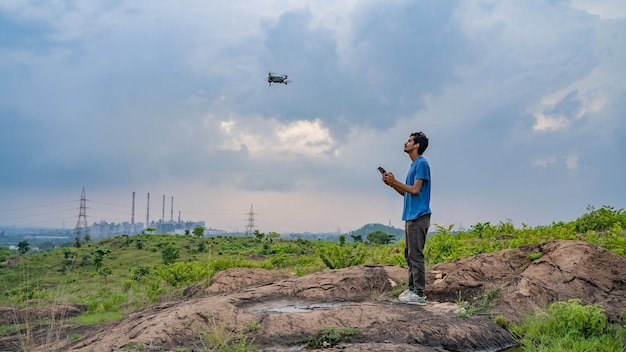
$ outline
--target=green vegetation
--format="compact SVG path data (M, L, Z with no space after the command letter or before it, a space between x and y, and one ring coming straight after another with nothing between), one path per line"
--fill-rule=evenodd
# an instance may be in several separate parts
M543 243L555 240L583 240L612 251L619 255L626 256L626 236L624 232L626 225L626 213L623 209L615 210L611 207L605 206L597 210L589 205L588 212L574 221L568 223L560 222L533 228L523 224L521 228L515 228L512 221L508 220L495 225L488 223L478 223L466 231L453 232L453 225L446 227L435 225L436 233L430 237L426 244L425 252L427 263L432 264L452 261L460 258L469 257L482 253L499 251L510 248L518 248L523 245Z
M527 255L527 258L532 261L536 260L542 257L543 255L543 253L541 252L536 252Z
M394 236L378 228L368 233L353 233L340 236L339 241L283 240L275 231L267 234L256 231L251 237L205 237L201 227L184 236L151 234L155 229L146 229L145 233L137 236L121 236L83 243L79 248L68 246L38 253L29 251L26 242L17 250L0 247L0 303L5 306L22 307L54 303L85 304L88 308L86 314L71 319L74 324L97 324L117 320L134 310L152 303L180 297L182 288L199 283L207 285L217 272L234 267L271 269L299 275L362 264L387 264L404 266L403 240L395 242ZM553 223L546 226L516 228L510 219L496 224L478 223L466 231L454 231L453 226L434 225L437 232L430 235L425 250L427 263L431 265L485 253L558 239L584 240L626 257L626 211L604 206L598 210L588 206L588 212L574 221ZM546 314L533 317L526 324L512 327L501 316L497 322L514 332L528 351L550 351L548 332L567 337L577 344L580 339L590 340L599 339L597 343L616 347L614 339L624 339L624 327L608 324L597 306L583 306L578 302L565 302L550 308ZM234 330L216 324L198 336L206 349L225 351L253 350L254 346L245 333L260 329L258 324ZM467 297L459 297L459 304L465 308L465 315L487 313L498 298L501 289L495 288ZM43 327L50 322L44 321L12 326L0 326L0 337L16 333L27 337L30 330ZM329 343L349 337L349 331L330 327L312 340ZM538 260L544 253L536 252L528 255L529 260ZM56 332L63 322L55 321L49 329ZM127 346L129 350L145 349L147 346ZM397 288L396 292L386 293L395 296L403 288ZM543 324L551 325L532 330ZM346 242L347 236L354 241ZM564 329L575 329L576 333Z
M602 307L598 305L583 305L581 301L573 299L566 302L556 302L551 305L546 313L530 317L521 325L513 325L510 330L517 338L525 351L626 351L626 347L622 344L626 337L626 326L611 325L607 324L607 318Z
M18 243L18 250L20 254L21 256L30 250L30 245L27 240L23 240Z
M363 244L358 244L352 245L348 244L340 245L333 244L329 246L320 248L318 251L319 256L326 266L330 269L338 269L363 264L365 261L365 254Z
M457 315L465 317L473 315L479 313L489 313L495 306L496 301L502 289L498 287L496 288L483 290L477 293L465 300L460 294L458 298L457 303L461 309Z
M325 327L322 331L318 333L308 337L304 342L307 348L314 349L324 348L328 348L334 346L343 341L350 339L358 333L358 329L347 327Z
M234 329L229 327L227 323L218 320L210 313L208 325L200 331L200 340L203 347L202 351L231 352L247 352L256 351L256 347L254 344L254 339L249 339L245 334L245 330L241 327ZM256 325L251 323L252 326L258 328L258 324Z

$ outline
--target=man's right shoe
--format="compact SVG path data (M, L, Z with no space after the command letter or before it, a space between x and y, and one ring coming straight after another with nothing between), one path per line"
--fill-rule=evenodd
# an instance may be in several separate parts
M398 299L401 299L401 297L406 296L411 290L409 289L407 289L403 291L398 297Z
M418 295L414 290L410 291L405 295L400 294L399 299L400 301L407 304L420 305L426 305L426 298L427 297Z

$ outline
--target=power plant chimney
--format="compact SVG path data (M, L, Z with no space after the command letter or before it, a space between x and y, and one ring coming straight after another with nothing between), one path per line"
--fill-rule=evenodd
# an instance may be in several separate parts
M173 222L173 210L174 202L174 198L172 195L171 200L171 205L170 218L170 222Z
M149 217L150 199L150 194L148 191L147 196L147 205L146 222L146 227L149 227Z
M162 223L166 222L165 221L165 205L166 197L167 196L163 195L162 213Z
M132 195L132 206L131 221L131 225L134 225L135 207L135 192L133 192Z

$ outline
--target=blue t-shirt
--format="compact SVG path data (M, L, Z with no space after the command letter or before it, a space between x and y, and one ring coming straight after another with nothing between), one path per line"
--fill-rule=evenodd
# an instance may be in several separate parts
M416 196L406 191L404 195L404 207L402 217L404 221L417 219L419 217L423 215L431 214L430 205L431 182L430 173L430 168L427 160L420 155L411 165L405 183L410 186L414 185L415 180L423 180L420 191Z

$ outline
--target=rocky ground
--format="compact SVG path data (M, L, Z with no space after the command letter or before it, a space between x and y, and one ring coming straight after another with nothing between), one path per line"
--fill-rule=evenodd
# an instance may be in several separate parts
M67 339L58 339L58 350L81 351L116 351L133 349L171 351L181 347L205 349L199 337L213 328L244 332L254 343L258 351L301 351L305 340L327 328L354 328L355 334L337 345L326 347L324 351L420 351L502 351L516 344L507 331L492 321L491 316L499 315L511 322L518 322L536 309L546 308L553 301L577 298L588 304L602 304L611 322L623 322L626 311L626 258L582 241L555 241L549 243L490 253L430 267L427 276L427 306L404 305L388 293L395 287L405 285L407 272L404 268L381 265L360 266L311 274L303 277L295 277L260 269L230 269L216 274L210 285L198 284L184 290L184 299L154 305L135 311L119 321L105 326L89 327L72 327L58 335L70 336L78 331L83 338L70 343ZM495 288L500 291L489 314L480 314L462 318L457 315L459 298L475 297ZM14 350L16 339L7 338L0 340L0 350ZM540 258L532 261L527 255L543 252ZM50 350L50 345L42 343L38 350Z

